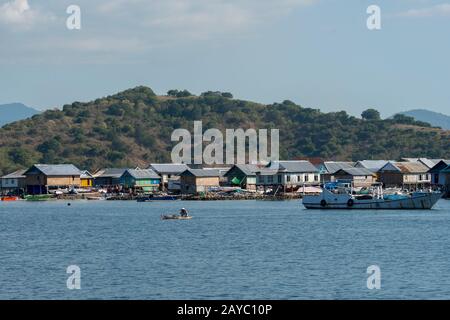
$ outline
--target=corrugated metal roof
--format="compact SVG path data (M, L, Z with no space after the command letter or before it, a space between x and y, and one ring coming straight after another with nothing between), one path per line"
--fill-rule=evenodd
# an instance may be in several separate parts
M390 162L391 165L398 171L402 173L427 173L429 169L429 168L422 163L420 162ZM391 171L389 170L382 170L385 171Z
M425 165L430 169L434 167L437 163L438 163L443 159L432 159L424 158L420 158L418 161L422 162Z
M81 175L81 171L76 167L72 164L61 164L55 165L41 164L37 164L25 172L26 175L31 169L35 168L47 176L77 176Z
M335 174L338 175L341 173L353 176L372 176L373 174L374 173L370 170L365 168L345 168L337 171Z
M327 161L323 163L323 164L328 173L332 174L340 170L340 169L353 168L354 168L354 163L350 162L339 162L331 161Z
M226 167L227 168L223 167L214 167L212 168L201 168L204 170L212 170L217 172L215 173L217 173L222 177L227 173L230 168Z
M279 171L291 173L310 173L308 172L315 173L320 171L313 165L313 164L308 161L272 161L268 166L269 169L278 169L277 165L279 165Z
M190 174L196 177L220 177L221 175L219 170L207 169L208 170L200 169L188 169L183 172L182 175L188 175Z
M418 158L402 158L399 160L410 162L416 162L420 159Z
M378 171L382 168L388 163L391 161L385 160L361 160L363 161L358 161L355 165L355 167L364 168L368 169L373 172L377 172Z
M149 169L153 169L156 173L161 174L180 174L185 171L189 169L189 167L185 164L172 164L174 163L167 164L158 164L154 163L156 164L150 164Z
M236 167L242 171L245 175L250 176L255 175L262 169L256 165L250 164L237 164Z
M431 173L436 173L440 172L448 166L450 166L450 160L444 159L443 159L438 162L437 162L435 166L434 166L428 171Z
M129 169L125 171L130 174L133 178L138 179L160 179L160 176L150 169L142 169L138 170L134 169Z
M258 175L263 176L269 176L278 174L278 170L274 169L267 168L263 168L259 170Z
M424 164L426 166L431 169L433 167L443 159L437 159L419 158L402 158L403 161L412 162L420 162Z
M85 179L92 179L93 177L91 173L89 171L85 170L81 172L81 174L80 178Z
M7 175L1 177L1 179L18 179L25 178L25 177L24 173L28 170L18 170L14 172Z
M126 170L129 170L126 168L107 168L99 170L96 174L95 172L94 176L96 178L120 178Z

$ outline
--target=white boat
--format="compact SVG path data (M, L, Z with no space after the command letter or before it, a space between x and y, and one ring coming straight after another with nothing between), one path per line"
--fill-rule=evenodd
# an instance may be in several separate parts
M413 210L414 209L431 209L443 196L443 192L429 191L424 191L408 193L384 194L382 187L379 185L369 188L367 193L362 194L355 193L351 185L346 184L338 185L333 188L324 187L321 194L317 195L305 195L303 198L303 205L308 209L370 209L377 210L386 209L390 210L403 209Z

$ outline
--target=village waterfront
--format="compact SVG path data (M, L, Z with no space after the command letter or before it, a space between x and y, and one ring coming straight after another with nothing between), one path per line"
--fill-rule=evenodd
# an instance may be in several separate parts
M400 211L364 211L304 210L300 200L284 201L166 201L142 203L131 201L72 201L70 207L67 200L40 202L19 201L13 202L0 202L0 299L395 299L450 299L450 241L448 234L450 223L450 201L441 199L432 210ZM81 290L69 290L66 283L69 276L66 272L69 265L79 266L81 273ZM367 267L377 265L381 270L381 290L367 289ZM184 205L195 219L188 221L160 221L160 214L175 213Z

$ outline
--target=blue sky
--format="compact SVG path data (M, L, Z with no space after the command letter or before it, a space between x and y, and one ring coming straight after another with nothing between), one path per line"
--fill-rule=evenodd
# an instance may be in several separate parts
M450 80L450 2L421 0L224 0L69 0L0 0L0 103L19 102L41 109L59 106L76 101L87 101L138 85L148 85L161 95L172 88L187 89L194 93L210 90L230 91L238 98L268 103L289 99L301 105L327 111L344 110L356 116L369 107L376 107L385 117L406 109L423 108L449 114L450 94L448 87ZM66 25L66 8L73 3L81 6L82 30L67 30ZM376 4L382 9L382 30L370 31L366 28L367 6Z

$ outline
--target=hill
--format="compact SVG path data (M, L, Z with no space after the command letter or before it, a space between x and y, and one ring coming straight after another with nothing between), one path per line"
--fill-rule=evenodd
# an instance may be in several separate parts
M0 105L0 128L6 124L16 121L28 118L40 112L32 108L28 107L23 104L19 103L13 103L11 104L6 104Z
M93 170L107 166L147 166L150 161L170 161L170 154L175 143L170 141L173 129L184 128L193 132L193 120L202 120L204 129L217 128L223 131L228 128L280 129L280 151L282 159L290 159L301 157L320 157L339 160L356 159L389 159L425 156L432 158L450 158L450 132L429 127L422 127L409 120L404 124L403 119L377 120L364 120L350 116L345 112L323 113L315 109L304 108L289 101L268 105L233 99L231 94L219 94L212 92L198 97L182 92L172 96L159 97L148 87L139 87L86 103L75 102L64 106L62 110L48 110L29 119L9 124L0 129L0 174L36 163L73 163L81 168Z
M423 109L415 109L417 110L412 110L400 113L402 114L413 118L417 121L421 121L429 123L433 126L438 127L439 127L446 130L450 130L450 116L444 114L431 111Z

